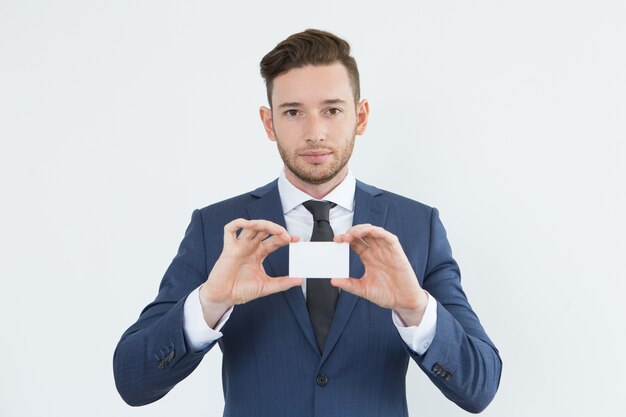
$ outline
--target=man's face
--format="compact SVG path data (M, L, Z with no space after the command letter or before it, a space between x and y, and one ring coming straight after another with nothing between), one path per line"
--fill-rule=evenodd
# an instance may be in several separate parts
M287 169L286 173L288 177L294 176L299 180L307 184L323 184L337 177L342 180L348 169L347 165L353 150L355 135L365 133L369 106L366 99L355 105L354 98L347 71L341 63L324 66L308 66L291 70L275 78L273 82L272 110L262 107L260 111L264 126L270 139L277 142L278 150Z

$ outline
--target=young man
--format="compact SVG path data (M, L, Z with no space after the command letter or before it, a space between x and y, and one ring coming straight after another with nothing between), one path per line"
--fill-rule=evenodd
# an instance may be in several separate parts
M262 59L261 72L266 82L270 108L261 107L260 116L269 139L275 141L285 166L278 180L243 195L195 211L178 253L164 276L157 299L145 308L137 322L124 333L113 356L117 390L130 405L142 405L159 399L194 370L206 352L218 343L223 353L224 416L407 416L405 378L409 357L417 363L444 395L471 413L483 410L496 394L502 366L498 353L474 314L461 287L458 267L454 260L436 209L357 181L347 168L356 136L366 131L369 111L368 100L360 100L358 69L346 42L332 34L312 29L288 37ZM288 243L313 239L346 242L350 244L350 278L305 280L288 277Z

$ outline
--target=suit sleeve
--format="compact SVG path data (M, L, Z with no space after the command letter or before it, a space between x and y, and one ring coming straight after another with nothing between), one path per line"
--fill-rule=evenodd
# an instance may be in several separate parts
M122 336L115 350L113 361L113 367L116 386L123 399L130 405L136 406L148 404L161 398L196 368L205 354L214 346L215 341L198 352L194 352L187 346L183 330L184 304L187 295L204 282L208 276L202 217L200 210L195 210L177 254L163 277L156 299L143 310L138 319Z
M431 217L428 259L422 287L437 299L437 318L436 333L432 343L424 355L420 356L406 347L410 355L445 396L467 411L477 413L485 409L494 397L499 385L502 363L495 345L490 340L471 307L461 286L459 268L451 253L445 230L439 218L438 211L433 208Z

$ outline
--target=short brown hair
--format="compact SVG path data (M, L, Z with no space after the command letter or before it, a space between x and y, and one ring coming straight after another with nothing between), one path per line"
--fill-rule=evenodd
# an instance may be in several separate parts
M360 97L360 85L358 68L355 60L350 54L350 46L348 42L331 33L315 29L308 29L303 32L293 34L281 42L271 51L264 56L260 63L260 72L266 84L268 103L272 105L273 80L278 76L294 68L299 68L309 65L330 65L337 62L343 64L348 73L354 97L356 103Z

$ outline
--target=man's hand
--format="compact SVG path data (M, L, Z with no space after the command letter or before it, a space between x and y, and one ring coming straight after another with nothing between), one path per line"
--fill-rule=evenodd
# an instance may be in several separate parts
M236 219L224 226L224 243L222 253L214 265L206 282L201 286L199 294L205 320L212 329L225 312L233 305L246 303L252 300L271 294L286 290L304 283L301 279L284 277L270 278L266 273L262 264L267 255L281 247L293 242L298 241L298 237L289 235L286 229L274 223L264 220L254 220Z
M335 236L334 241L339 243L348 242L352 250L359 256L365 267L365 274L359 279L350 278L346 279L332 279L330 284L366 299L382 307L391 309L398 313L407 326L419 325L421 321L428 302L428 295L420 286L413 270L396 236L382 228L367 224L352 226L345 234Z

